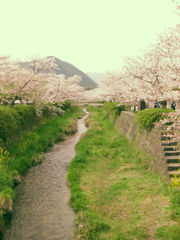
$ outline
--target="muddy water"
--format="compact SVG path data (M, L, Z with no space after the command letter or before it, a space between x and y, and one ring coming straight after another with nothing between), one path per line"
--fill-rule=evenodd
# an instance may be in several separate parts
M82 119L78 120L78 130L76 134L59 144L54 145L52 152L47 153L42 164L36 166L30 169L20 185L17 188L17 197L14 206L12 225L7 231L4 236L4 240L70 240L73 235L73 226L74 214L73 210L69 207L70 191L66 183L66 178L68 167L75 154L74 146L78 142L80 137L86 130L84 123L84 119L87 115Z

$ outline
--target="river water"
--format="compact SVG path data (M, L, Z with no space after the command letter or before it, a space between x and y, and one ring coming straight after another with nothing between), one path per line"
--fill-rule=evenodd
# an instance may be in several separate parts
M70 240L73 236L73 222L75 215L72 209L69 207L70 191L67 185L66 179L68 168L72 159L75 155L75 144L79 141L81 134L87 130L84 124L84 120L87 115L78 121L78 132L73 136L68 138L59 144L55 144L51 152L46 153L44 161L40 164L31 168L23 179L20 185L16 189L17 196L14 204L13 211L12 223L9 229L5 233L4 240Z

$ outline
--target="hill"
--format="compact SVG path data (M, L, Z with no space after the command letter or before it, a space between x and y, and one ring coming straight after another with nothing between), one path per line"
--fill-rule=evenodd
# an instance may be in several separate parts
M53 71L57 74L63 74L67 76L65 77L70 77L74 75L77 75L81 77L82 79L81 83L79 84L82 86L91 88L95 88L97 85L89 76L77 68L73 65L67 62L61 60L53 56L49 56L48 58L52 57L53 58L54 58L56 65L57 63L58 69L56 69Z
M48 58L53 58L57 66L57 69L54 69L53 72L57 74L64 74L67 78L73 76L73 75L77 75L81 77L82 79L82 81L80 83L81 86L93 89L93 88L97 87L97 83L96 82L92 80L92 78L77 68L73 65L67 62L61 60L53 56L48 56ZM19 62L19 65L22 67L29 68L29 62Z

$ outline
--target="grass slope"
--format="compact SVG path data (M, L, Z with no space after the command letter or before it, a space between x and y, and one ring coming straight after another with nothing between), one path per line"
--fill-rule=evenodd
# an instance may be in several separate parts
M68 111L60 117L56 117L50 120L42 122L40 127L35 131L29 131L19 142L12 144L10 148L8 149L10 154L11 158L13 158L9 165L9 169L17 170L20 174L24 174L29 166L36 164L38 154L44 152L56 142L62 141L65 135L69 135L75 133L76 129L76 119L79 118L81 111L75 106L72 110Z
M168 185L156 174L151 172L146 165L144 159L140 159L138 150L134 152L124 136L120 136L114 127L107 118L101 109L94 110L91 108L92 113L87 121L89 129L80 142L76 146L77 152L76 156L73 160L67 177L71 187L71 204L77 214L75 225L75 235L74 239L105 240L134 240L149 239L176 240L180 239L180 192L176 190L172 192L168 190Z

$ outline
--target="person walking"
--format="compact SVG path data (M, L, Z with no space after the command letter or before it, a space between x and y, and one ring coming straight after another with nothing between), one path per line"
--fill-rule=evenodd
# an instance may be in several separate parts
M175 110L176 108L176 104L174 100L173 100L171 104L171 109Z
M158 101L156 100L154 104L154 108L160 108L160 105Z

